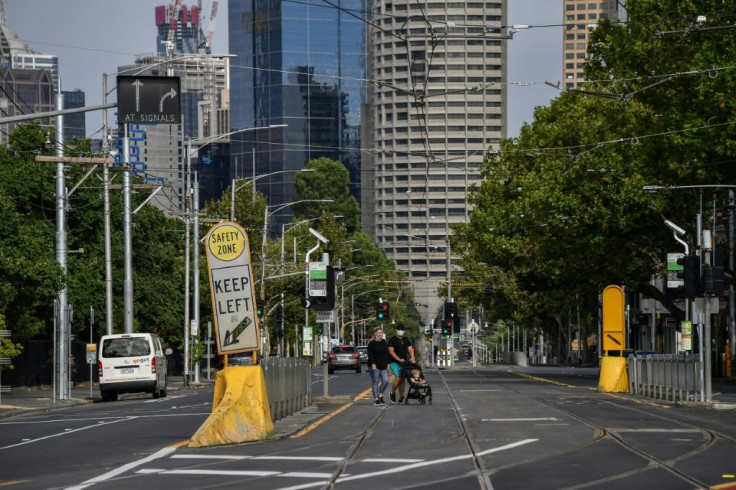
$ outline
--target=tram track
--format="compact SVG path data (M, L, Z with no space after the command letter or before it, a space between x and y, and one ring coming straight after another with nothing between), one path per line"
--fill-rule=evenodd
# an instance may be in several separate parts
M620 447L644 460L646 464L642 467L570 486L564 488L579 489L612 482L654 469L661 468L679 479L696 488L709 488L708 484L701 479L675 466L676 464L705 453L720 441L732 443L736 442L732 437L713 430L637 407L633 407L600 397L598 401L620 409L636 412L639 416L644 415L702 435L703 443L688 452L669 458L660 458L630 443L622 434L630 431L626 429L614 429L601 424L590 418L572 411L542 397L525 392L519 385L511 385L507 383L497 383L503 388L561 413L587 426L597 430L596 436L584 443L565 450L521 462L490 469L484 468L482 460L477 459L476 464L484 474L485 488L493 488L490 479L492 475L508 469L550 460L575 453L606 439L614 440ZM569 390L575 386L558 383L553 383L560 394L569 394ZM448 390L448 395L456 407L456 403L443 375L443 382ZM470 435L465 427L469 445L473 446ZM484 375L473 369L473 374L479 377Z

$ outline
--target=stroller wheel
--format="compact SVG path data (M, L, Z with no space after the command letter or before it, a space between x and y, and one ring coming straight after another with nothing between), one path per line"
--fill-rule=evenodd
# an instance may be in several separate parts
M423 405L425 404L425 400L423 397L420 401L420 404Z

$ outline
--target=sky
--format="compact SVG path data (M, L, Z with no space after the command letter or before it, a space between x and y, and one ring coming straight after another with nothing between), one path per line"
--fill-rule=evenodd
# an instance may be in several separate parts
M4 5L7 27L36 52L58 56L62 90L82 89L86 94L86 106L102 105L103 74L108 74L108 90L114 88L117 67L134 63L135 55L156 52L155 6L167 4L169 0L0 0ZM545 105L560 92L544 83L560 81L562 76L562 0L509 0L508 24L525 24L533 27L518 32L508 41L509 123L508 136L515 137L523 123L532 121L535 106ZM220 0L213 39L213 53L224 54L228 53L227 26L227 0ZM87 137L99 138L102 124L101 111L87 113ZM211 0L204 0L203 5L207 30ZM194 5L196 0L184 0L183 4Z

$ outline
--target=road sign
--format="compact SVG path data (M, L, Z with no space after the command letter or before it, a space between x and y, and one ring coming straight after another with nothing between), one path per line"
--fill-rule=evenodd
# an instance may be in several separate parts
M316 323L335 323L335 310L330 310L328 311L316 311Z
M86 346L86 352L87 364L93 365L97 363L97 345L93 343L88 343Z
M121 124L137 124L141 123L152 124L181 124L180 83L180 77L130 76L117 76L118 111L117 122Z
M260 343L255 301L255 289L253 284L249 242L245 230L234 222L224 221L214 226L205 237L211 294L214 316L214 326L217 349L219 354L230 354L258 350Z
M624 334L625 330L625 325L624 308L625 302L623 289L616 285L606 286L602 294L602 326L603 336L602 351L623 351L626 347Z
M678 276L678 273L683 271L683 265L677 263L678 259L684 258L684 253L667 253L667 288L671 289L675 289L684 285L684 280Z

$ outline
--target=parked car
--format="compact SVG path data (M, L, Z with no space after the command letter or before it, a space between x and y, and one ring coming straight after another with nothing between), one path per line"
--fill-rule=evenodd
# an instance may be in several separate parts
M353 370L357 373L362 373L362 367L360 355L355 347L343 345L334 347L330 352L328 356L328 373L333 374L335 370L342 370L346 369Z
M357 352L358 351L360 358L362 364L367 365L368 360L367 347L368 346L360 346L356 347Z

